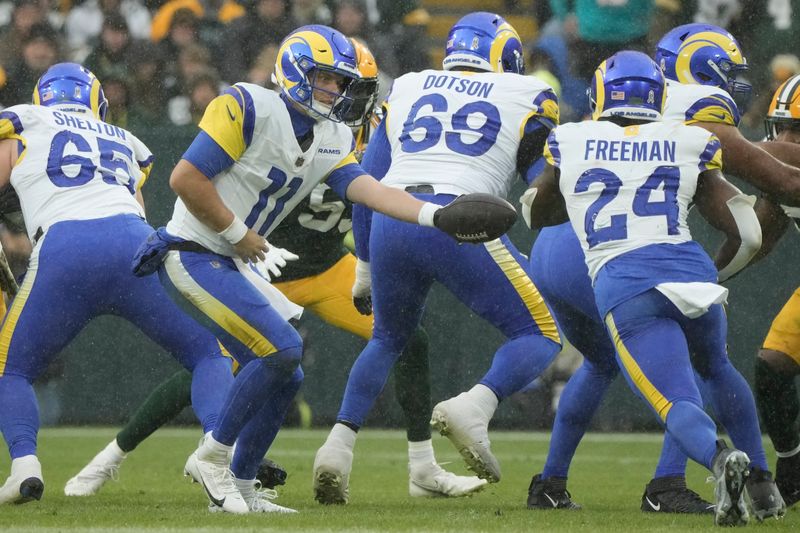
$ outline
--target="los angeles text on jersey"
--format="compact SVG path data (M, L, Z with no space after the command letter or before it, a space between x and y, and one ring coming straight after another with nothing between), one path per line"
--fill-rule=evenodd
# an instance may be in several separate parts
M482 98L487 98L494 87L494 83L472 80L462 77L458 77L445 74L434 74L427 76L424 82L423 90L434 88L451 90L460 93L465 93L471 96L478 96Z
M82 130L108 135L122 139L126 139L126 135L125 131L118 127L104 122L88 119L84 119L74 115L62 113L58 111L53 111L55 123L60 126L65 126Z
M633 162L640 161L658 161L675 162L676 142L664 140L638 141L630 141L587 139L585 143L584 160L629 161Z

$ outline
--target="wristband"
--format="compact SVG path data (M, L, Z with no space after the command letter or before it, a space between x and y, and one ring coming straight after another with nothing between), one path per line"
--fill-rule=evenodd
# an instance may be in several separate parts
M227 228L217 234L220 236L232 245L235 245L245 237L249 228L238 217L234 217L233 221Z
M421 208L418 215L418 223L420 226L433 227L435 226L434 221L434 214L442 207L438 205L430 202L425 202Z

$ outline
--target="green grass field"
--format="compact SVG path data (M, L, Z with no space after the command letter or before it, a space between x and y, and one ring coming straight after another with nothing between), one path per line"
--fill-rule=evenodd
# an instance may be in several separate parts
M60 428L43 430L40 435L40 457L43 465L46 489L42 502L0 508L0 531L74 530L85 531L257 530L464 531L614 531L619 532L699 530L712 528L712 517L643 514L638 508L644 485L650 479L660 447L660 436L645 434L590 434L581 446L571 474L570 487L574 499L585 507L582 511L529 511L524 507L530 475L540 470L546 454L549 433L493 432L493 448L503 467L503 480L473 497L455 500L410 498L407 493L406 442L401 431L363 431L359 437L351 483L351 504L327 508L314 502L311 491L311 468L315 451L327 435L325 431L286 430L281 433L270 455L290 472L287 485L281 488L278 503L300 510L298 515L260 515L238 516L207 513L205 493L182 477L183 462L197 444L198 431L187 429L164 429L131 454L121 468L119 482L110 482L99 495L91 498L68 498L63 495L63 484L116 434L112 428ZM455 472L466 473L459 457L444 438L434 437L438 459ZM764 530L797 531L800 527L800 512L791 509L784 520L750 525ZM707 472L691 464L688 473L689 485L710 500L713 486L705 482ZM4 449L0 466L3 479L8 474L9 462Z

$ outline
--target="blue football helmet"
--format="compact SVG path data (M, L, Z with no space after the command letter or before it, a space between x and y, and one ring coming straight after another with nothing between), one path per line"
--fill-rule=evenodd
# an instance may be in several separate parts
M724 29L710 24L693 23L676 27L663 36L657 45L654 58L669 79L685 83L715 86L726 91L733 97L747 96L752 88L750 84L737 78L748 70L747 62L736 39Z
M281 43L276 59L274 80L286 98L299 105L310 115L318 119L322 118L341 123L354 99L349 93L351 81L360 78L356 53L351 41L337 30L323 25L307 25L294 30ZM343 80L337 93L317 87L316 78L320 72L328 72L342 76ZM329 94L332 98L331 103L327 104L315 98L315 92Z
M60 106L77 105L90 111L96 119L104 120L108 107L108 103L99 80L86 68L76 63L59 63L50 67L41 77L34 88L32 100L33 105L52 106Z
M601 63L595 72L589 91L590 104L593 119L615 116L639 120L655 121L661 119L666 95L664 74L656 63L644 53L633 51L620 51Z
M500 15L486 12L473 12L461 18L451 29L448 36L443 64L444 70L451 70L458 67L464 67L498 73L507 72L524 74L524 63L522 42L516 30Z

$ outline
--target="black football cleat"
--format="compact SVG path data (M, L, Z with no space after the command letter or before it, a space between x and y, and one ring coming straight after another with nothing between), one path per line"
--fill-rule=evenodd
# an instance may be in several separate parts
M752 513L757 519L760 522L769 517L782 518L786 512L786 505L782 496L771 473L756 466L752 468L745 484L745 491L750 500L752 509Z
M544 510L557 509L580 510L582 507L571 500L571 495L566 488L567 478L555 477L542 480L542 474L536 474L532 479L528 490L527 507L530 509L540 509Z
M265 457L260 464L255 478L260 482L262 487L270 489L275 489L276 486L285 485L286 479L288 475L286 471L281 466Z
M685 478L681 476L672 476L652 479L647 485L641 501L641 508L642 512L663 513L706 514L713 514L715 506L701 497L695 492L687 488Z
M786 458L778 458L776 468L775 481L787 507L790 507L800 500L800 454L796 454Z

